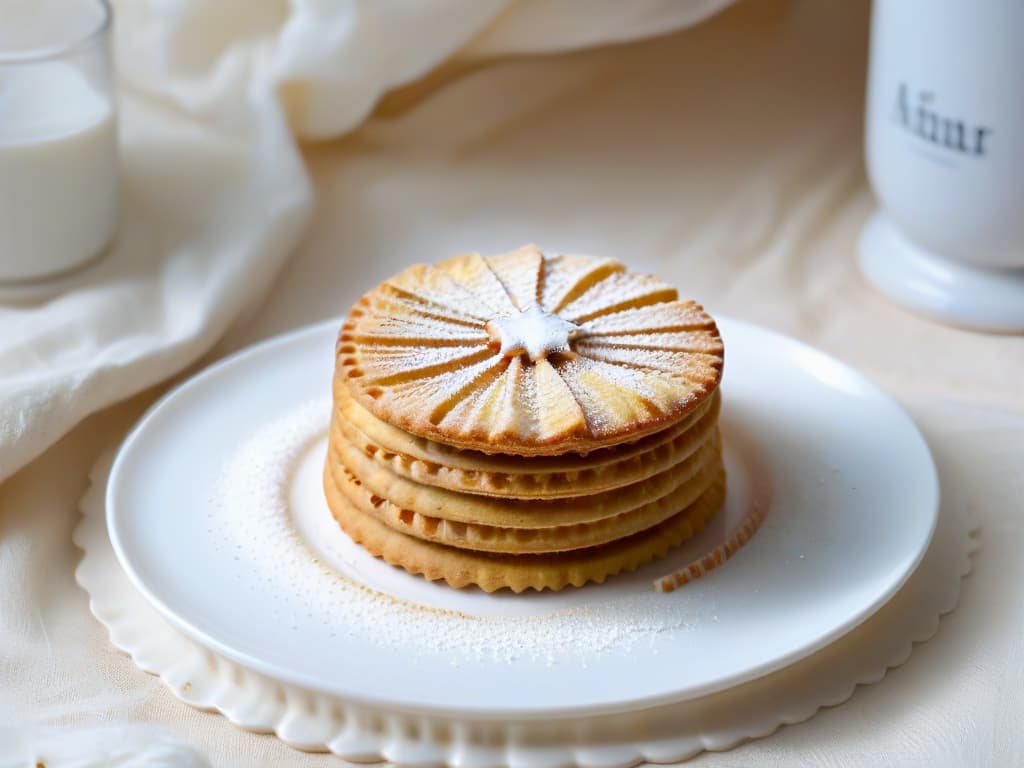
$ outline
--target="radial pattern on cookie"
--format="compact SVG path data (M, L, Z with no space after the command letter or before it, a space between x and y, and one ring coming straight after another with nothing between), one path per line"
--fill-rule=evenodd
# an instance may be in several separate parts
M454 257L434 266L414 265L367 293L352 309L339 335L337 371L356 400L377 417L417 435L464 448L531 455L590 450L637 437L676 422L710 394L720 382L723 358L722 342L712 318L692 301L680 301L674 288L652 276L630 272L614 260L544 253L533 245L488 258L475 253Z

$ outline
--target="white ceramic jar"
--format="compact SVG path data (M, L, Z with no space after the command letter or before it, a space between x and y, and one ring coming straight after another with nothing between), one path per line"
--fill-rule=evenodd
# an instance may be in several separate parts
M958 325L990 330L1024 331L1024 44L1024 2L1014 0L874 0L866 114L866 154L868 173L881 209L867 224L861 240L861 265L868 278L897 301Z
M111 8L105 0L0 0L0 282L32 280L66 271L100 254L113 238L118 220L119 199L118 150L110 44Z

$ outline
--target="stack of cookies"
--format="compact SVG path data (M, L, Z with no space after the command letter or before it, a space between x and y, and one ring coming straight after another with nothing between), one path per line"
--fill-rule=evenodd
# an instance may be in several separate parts
M717 424L724 349L714 320L693 302L679 300L675 289L652 276L631 272L615 260L547 253L528 246L499 256L461 255L432 266L414 265L365 294L350 311L339 334L333 387L334 405L324 477L325 493L334 517L351 538L388 563L456 587L476 585L485 590L559 589L598 581L661 557L701 529L722 504L726 487Z

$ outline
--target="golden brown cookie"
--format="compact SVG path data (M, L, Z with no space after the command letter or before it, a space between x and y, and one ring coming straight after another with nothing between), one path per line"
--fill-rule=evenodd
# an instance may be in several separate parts
M654 277L631 272L614 260L551 254L530 246L498 256L461 255L432 266L412 266L364 295L348 314L337 339L332 421L323 481L330 509L344 531L374 554L409 571L456 586L475 584L486 590L554 589L596 581L659 557L703 527L724 498L724 473L717 425L724 349L714 322L696 303L679 300L675 289Z
M614 260L542 252L534 245L487 259L476 253L453 257L434 266L414 265L376 287L357 302L344 322L337 343L336 374L356 402L382 421L414 435L463 449L530 456L583 453L653 434L681 421L711 395L720 381L724 352L715 322L693 301L680 301L674 288L651 276L631 272Z
M349 536L372 554L413 574L421 574L429 580L443 580L456 589L474 584L488 592L504 588L519 592L529 589L559 590L569 585L581 586L589 582L602 583L608 576L634 569L666 554L671 549L699 532L722 503L725 495L724 471L719 473L710 487L695 501L676 515L646 530L605 545L563 553L530 555L504 555L470 551L426 541L398 532L352 505L337 487L332 473L325 470L324 479L325 492L333 515Z
M363 451L344 440L334 440L329 443L327 465L338 481L346 470L356 477L371 494L389 500L403 509L412 509L424 515L462 523L512 528L544 528L593 522L626 513L667 494L688 478L686 471L678 471L673 467L632 485L596 494L567 498L538 500L498 498L461 493L413 482L379 465ZM717 439L715 432L705 438L704 445Z
M405 508L373 493L347 469L331 468L330 473L337 488L356 509L377 519L396 531L447 546L486 552L513 554L533 554L562 552L605 544L647 529L674 515L689 505L708 488L722 468L718 440L707 444L679 467L680 483L663 496L649 500L632 510L593 522L538 528L518 528L457 522L420 513L414 508Z
M349 397L344 386L336 386L337 413L332 420L331 441L345 440L361 449L379 465L409 480L450 490L481 495L527 499L554 499L592 494L625 486L648 478L682 462L693 453L716 427L720 404L717 391L679 424L635 442L593 452L586 456L532 457L489 455L474 451L462 450L410 435L378 420Z

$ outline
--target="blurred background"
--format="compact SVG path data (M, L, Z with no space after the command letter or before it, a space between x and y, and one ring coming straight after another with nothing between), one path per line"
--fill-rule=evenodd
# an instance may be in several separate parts
M0 661L0 722L17 723L26 701L38 721L67 726L137 720L190 732L221 764L251 764L251 736L181 705L109 646L74 583L76 506L96 458L116 447L131 424L171 385L227 354L275 334L344 314L363 291L414 261L434 261L469 249L494 254L531 242L562 251L609 256L662 277L715 313L749 320L812 343L864 372L913 411L930 437L943 436L947 463L994 449L1001 459L964 481L1001 540L985 543L989 559L968 584L977 598L1024 578L1016 548L1024 537L1014 512L1024 489L1011 473L1022 454L1024 339L949 328L899 307L868 285L857 264L858 236L876 203L864 168L864 116L871 5L843 0L654 1L555 0L407 3L211 0L121 0L114 4L121 205L118 230L110 248L78 271L40 281L0 285L0 618L7 624ZM1024 675L1016 645L1024 620L982 600L957 611L941 639L921 650L922 664L896 672L901 688L863 691L841 709L729 755L704 755L697 765L853 765L907 748L914 764L1008 764L1019 713L998 692ZM0 0L10 14L57 7L59 0ZM264 761L295 754L266 739L256 749ZM964 689L975 695L970 716L961 709ZM0 56L0 123L6 116ZM837 745L850 762L829 761ZM303 765L335 764L311 756Z

